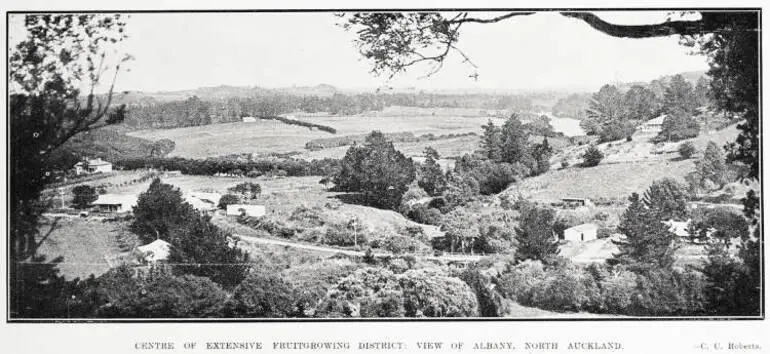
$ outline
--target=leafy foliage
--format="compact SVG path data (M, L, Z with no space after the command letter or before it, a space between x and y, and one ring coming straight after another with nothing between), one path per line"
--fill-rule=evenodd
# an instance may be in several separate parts
M559 253L558 243L554 235L554 229L555 211L551 209L537 206L526 207L522 212L521 218L519 226L515 230L518 247L516 251L516 258L523 260L530 259L548 262Z
M592 145L587 148L582 156L583 160L582 167L593 167L598 165L604 157L604 154L596 147Z
M692 142L685 142L681 144L680 144L678 148L678 151L681 157L685 159L689 159L690 158L697 152L696 148Z
M354 146L350 148L341 162L342 168L334 177L336 188L342 191L357 192L363 193L371 202L384 207L394 209L400 204L401 198L408 188L408 185L416 178L416 170L412 161L394 148L393 143L386 140L381 132L375 131L370 134L362 146Z
M79 185L72 188L73 197L73 206L78 209L85 209L89 207L92 203L98 199L98 195L96 190L94 187L87 185Z

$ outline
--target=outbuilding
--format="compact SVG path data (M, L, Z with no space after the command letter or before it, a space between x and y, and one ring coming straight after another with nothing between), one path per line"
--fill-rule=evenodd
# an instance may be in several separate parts
M94 206L94 210L98 212L109 213L124 213L131 212L137 204L138 198L134 195L104 194L98 196L97 200L92 203Z
M588 223L587 224L583 224L569 228L564 231L564 239L568 241L581 242L593 240L597 238L598 226L594 224Z
M167 260L168 256L169 258L171 245L167 242L160 239L158 239L150 243L136 248L139 258L144 261L152 263L154 262Z

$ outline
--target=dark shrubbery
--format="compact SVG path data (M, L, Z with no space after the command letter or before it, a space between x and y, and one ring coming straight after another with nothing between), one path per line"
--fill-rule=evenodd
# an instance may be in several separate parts
M582 167L592 167L597 166L604 157L604 155L599 149L594 146L589 146L584 153L582 157L583 161Z
M265 174L276 171L284 171L289 176L326 176L336 173L340 167L340 159L326 159L309 161L300 159L283 159L243 160L232 158L189 159L177 157L171 158L139 158L118 160L115 165L125 170L129 170L153 168L179 172L189 175L202 175L231 174L237 170L246 171L250 174L257 173Z
M80 185L73 187L72 192L74 196L72 202L74 207L78 209L85 209L91 206L92 203L98 199L98 195L96 190L94 187L87 185Z
M678 148L678 151L682 158L687 159L691 158L696 152L697 151L693 143L691 142L685 142L681 144L680 144Z
M219 209L227 209L227 206L233 204L237 204L241 201L240 200L238 196L233 194L224 194L220 199L218 206Z

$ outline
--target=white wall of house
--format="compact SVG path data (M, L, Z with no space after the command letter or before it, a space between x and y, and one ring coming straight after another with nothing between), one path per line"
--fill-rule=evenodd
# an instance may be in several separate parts
M583 224L564 230L564 236L565 240L576 242L581 242L593 240L597 238L598 226L593 224Z

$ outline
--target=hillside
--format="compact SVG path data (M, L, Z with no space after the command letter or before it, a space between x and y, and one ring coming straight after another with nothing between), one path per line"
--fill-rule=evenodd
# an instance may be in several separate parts
M525 179L511 186L503 193L539 199L551 200L566 197L584 197L594 199L604 199L623 201L633 192L642 192L655 180L670 176L680 181L694 168L694 159L682 160L677 152L678 145L686 141L691 141L699 151L703 151L710 140L721 146L735 139L738 133L735 124L721 130L702 134L696 138L679 142L656 145L648 140L655 134L637 132L630 143L625 140L598 144L597 148L606 156L598 166L587 168L577 166L581 161L581 156L588 145L571 146L557 153L551 160L552 165L551 170L542 175ZM563 159L567 160L570 166L562 169L559 165Z
M79 134L76 135L64 144L60 150L60 154L78 157L88 156L91 157L99 157L109 161L114 161L125 158L133 158L148 157L152 155L156 142L139 137L126 135L127 129L121 126L107 126L101 128Z

